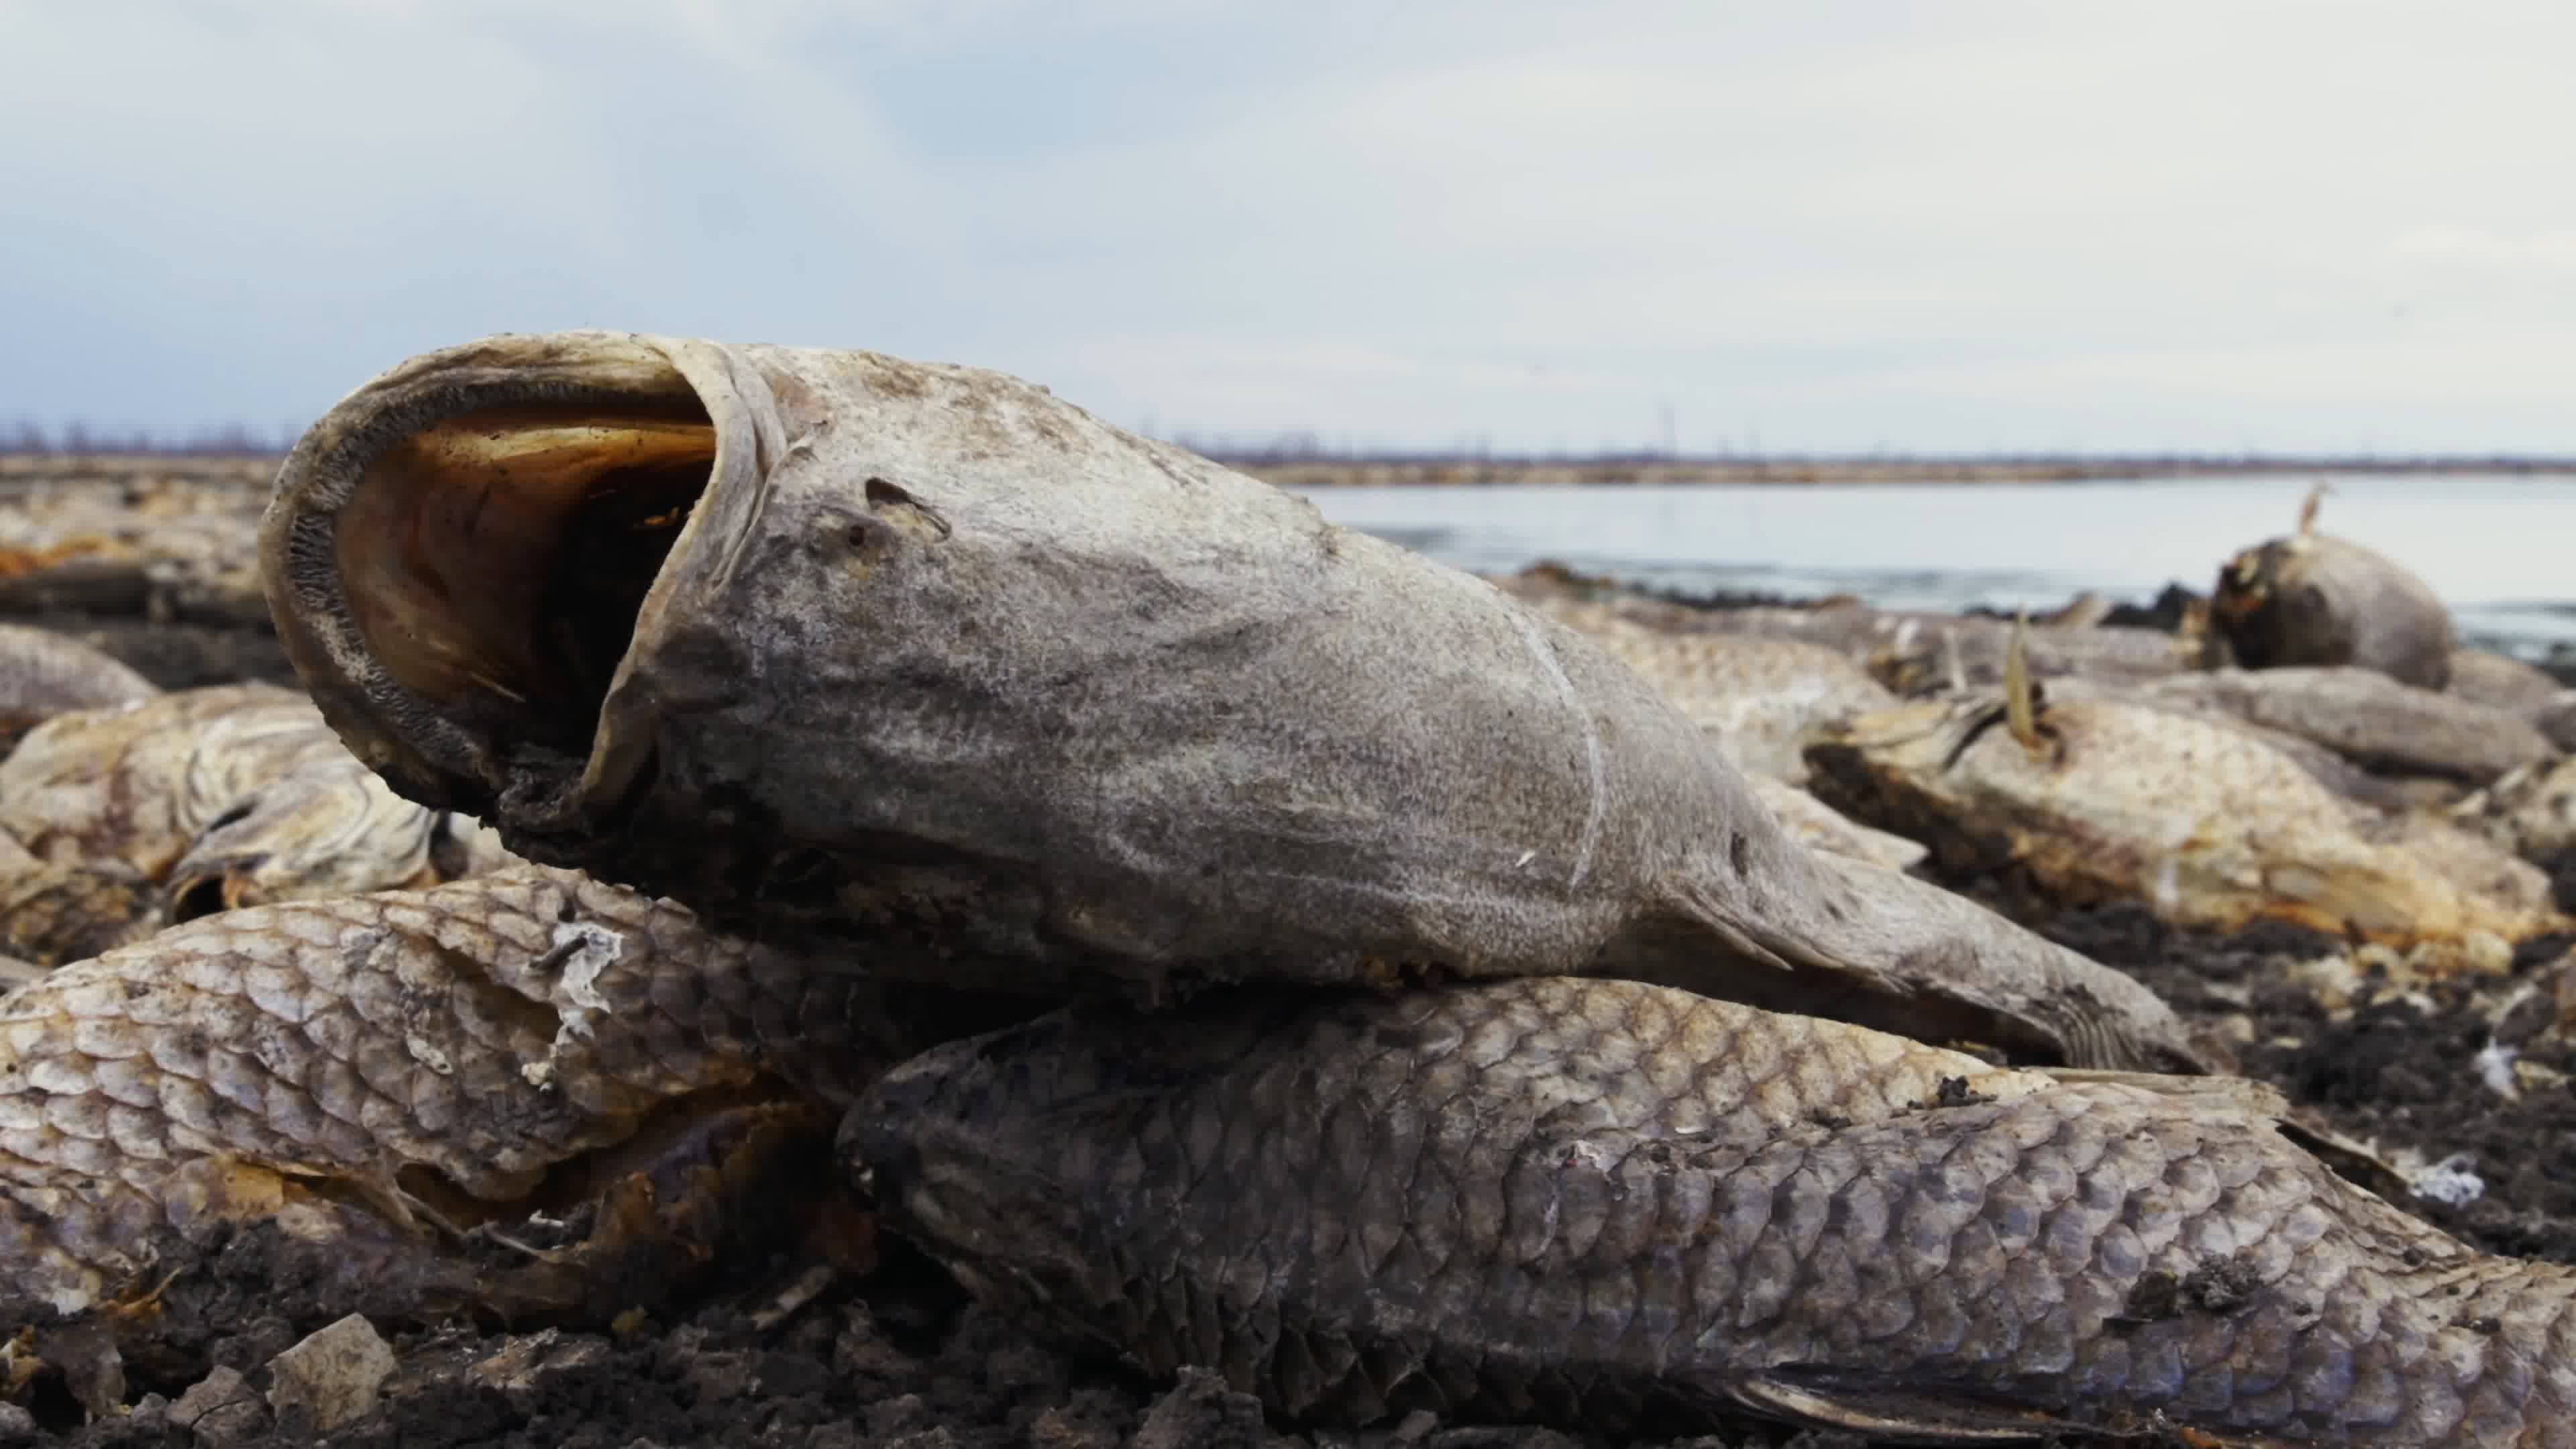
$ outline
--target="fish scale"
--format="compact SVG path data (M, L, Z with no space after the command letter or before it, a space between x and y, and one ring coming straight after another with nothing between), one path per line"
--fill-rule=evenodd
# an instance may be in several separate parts
M218 914L54 973L0 1000L0 1247L13 1267L9 1288L69 1310L95 1301L145 1267L154 1224L190 1230L211 1182L225 1164L250 1164L295 1181L343 1182L392 1204L397 1175L426 1169L469 1198L505 1205L556 1164L627 1138L656 1103L769 1075L844 1101L854 1077L891 1058L872 983L855 974L792 961L704 928L684 909L558 869L524 866L423 891L303 901ZM401 1279L389 1273L373 1287L398 1300Z
M1633 982L1537 978L1377 997L1256 997L1204 1003L1177 1021L1088 1009L937 1049L892 1071L849 1118L843 1146L871 1167L885 1213L984 1292L1163 1372L1207 1362L1292 1417L1370 1423L1422 1408L1465 1419L1546 1417L1612 1430L1653 1405L1734 1405L1798 1422L1964 1442L2000 1434L2177 1426L2312 1444L2576 1446L2576 1271L2481 1255L2344 1181L2275 1130L2277 1099L2245 1082L2010 1070L1848 1025L1770 1014Z

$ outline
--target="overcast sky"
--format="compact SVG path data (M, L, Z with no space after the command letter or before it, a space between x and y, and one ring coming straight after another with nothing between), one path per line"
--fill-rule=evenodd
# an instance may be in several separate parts
M1300 428L1337 442L1583 450L1675 440L1684 448L2576 450L2576 8L2560 4L2192 3L1521 3L1517 0L811 0L0 0L0 421L297 424L404 355L494 331L594 326L875 349L1012 370L1131 428L1247 439Z

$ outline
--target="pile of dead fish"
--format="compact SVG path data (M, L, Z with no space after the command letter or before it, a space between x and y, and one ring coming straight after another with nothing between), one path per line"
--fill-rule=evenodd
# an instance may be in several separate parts
M96 1414L203 1368L207 1307L249 1262L296 1318L607 1317L700 1275L746 1234L852 1264L852 1213L913 1241L991 1302L1158 1376L1204 1365L1295 1422L1544 1421L1597 1430L1728 1412L1930 1443L2134 1433L2200 1443L2576 1446L2576 1272L2476 1253L2337 1174L2270 1091L2230 1076L2153 993L1930 879L1972 863L2053 902L2136 900L2183 926L2289 919L2447 971L2501 971L2517 945L2567 926L2534 864L2571 835L2554 685L2454 643L2440 605L2389 561L2309 529L2228 561L2196 634L1803 608L1698 612L1539 570L1493 585L1325 523L1306 503L990 372L861 354L573 332L494 338L405 362L334 407L287 460L258 536L266 602L311 699L255 688L156 695L94 667L0 767L0 821L32 886L8 940L33 961L0 1016L0 1391L67 1391Z
M1541 567L1499 582L1532 607L1592 637L1656 683L1746 769L1817 846L1963 875L2001 873L2049 907L2136 901L2173 926L2225 931L2271 919L2397 950L2420 972L2504 971L2517 945L2570 928L2543 869L2576 841L2576 696L2540 670L2502 655L2458 647L2449 614L2422 584L2381 553L2313 530L2314 501L2300 532L2228 558L2208 604L2178 632L2071 619L2031 626L1992 617L1892 613L1843 603L1813 608L1696 609Z

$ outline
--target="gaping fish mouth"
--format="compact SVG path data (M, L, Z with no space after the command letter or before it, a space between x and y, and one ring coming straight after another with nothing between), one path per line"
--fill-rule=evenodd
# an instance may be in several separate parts
M725 568L758 508L762 475L778 453L776 403L736 353L707 345L604 332L496 337L416 358L362 386L307 431L283 466L261 533L264 585L287 652L326 716L354 752L409 797L439 807L486 813L509 781L512 762L540 753L582 772L579 803L596 806L631 782L649 748L652 704L626 685L630 650L688 578Z

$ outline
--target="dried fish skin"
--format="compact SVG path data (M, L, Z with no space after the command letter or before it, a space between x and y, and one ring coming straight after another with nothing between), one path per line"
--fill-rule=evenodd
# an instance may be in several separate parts
M125 664L58 631L22 625L0 624L0 755L5 755L32 727L60 713L134 703L157 696L161 691Z
M0 766L0 833L25 849L0 858L0 944L27 958L54 965L137 939L174 920L262 903L438 883L503 861L470 821L406 801L354 758L302 694L264 684L178 691L121 706L58 715L37 729Z
M1934 887L1893 875L1864 889L1787 837L1698 729L1627 668L1467 575L1326 522L1309 503L1176 449L1123 433L1015 378L870 354L574 332L490 339L407 361L336 405L296 446L263 527L263 560L283 641L317 701L353 751L410 797L487 818L515 851L672 895L718 924L787 942L907 936L1029 991L1257 979L1315 982L1567 972L1646 976L1891 1019L1937 1004L2041 1059L2197 1063L2170 1011L2136 984L1990 916L1959 918Z
M872 1072L911 1048L869 978L831 963L794 960L707 930L683 909L570 873L527 865L433 889L306 901L216 915L68 967L0 998L0 1296L71 1316L130 1302L191 1248L227 1230L265 1226L327 1265L347 1308L397 1315L494 1302L527 1285L479 1271L444 1232L564 1203L549 1195L600 1187L602 1170L655 1171L648 1154L704 1131L704 1120L772 1104L848 1102ZM122 1332L148 1333L148 1316L112 1315Z
M2294 665L2362 667L2435 692L2447 686L2458 639L2449 610L2422 580L2378 552L2334 536L2305 532L2238 552L2221 567L2212 595L2211 626L2236 663L2252 670Z
M1924 841L1949 864L2013 869L2048 899L2069 905L2110 900L2143 902L2169 923L2229 931L2262 919L2287 921L2338 936L2428 949L2427 965L2487 959L2480 933L2514 943L2567 926L2538 871L2439 823L2385 815L2338 798L2290 759L2239 728L2105 696L2051 702L2042 718L2051 746L2035 754L2000 729L1992 702L1920 703L1852 721L1839 737L1809 750L1819 797L1856 818Z
M1621 982L1532 979L1437 988L1393 999L1316 995L1208 1001L1184 1020L1074 1012L929 1052L886 1076L844 1124L843 1149L869 1170L882 1213L982 1294L1155 1373L1208 1364L1285 1416L1320 1423L1379 1424L1419 1408L1466 1420L1551 1420L1609 1433L1650 1409L1746 1408L1796 1423L1939 1443L2036 1440L2054 1431L2164 1425L2282 1442L2414 1446L2576 1445L2576 1271L2482 1256L2344 1181L2277 1131L2278 1098L2240 1081L2003 1071L1897 1038Z

